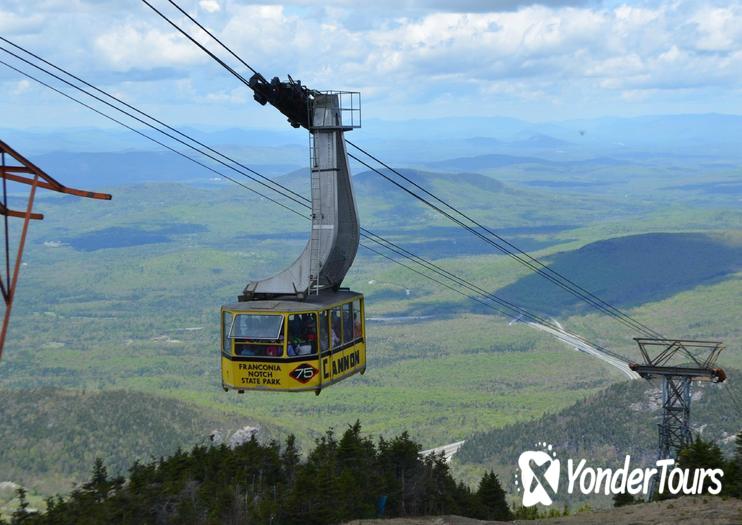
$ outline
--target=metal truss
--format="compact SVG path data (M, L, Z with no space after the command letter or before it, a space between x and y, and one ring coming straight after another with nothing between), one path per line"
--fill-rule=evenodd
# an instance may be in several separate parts
M43 189L86 198L110 200L112 195L70 188L50 176L0 139L0 175L2 179L2 199L0 203L0 211L4 240L3 244L4 256L0 273L0 293L3 298L5 308L0 336L0 360L2 356L21 266L29 225L32 220L42 220L44 215L33 211L37 189ZM11 218L21 219L20 232L16 232L11 226ZM14 201L25 202L20 209L12 209L9 204L10 197Z

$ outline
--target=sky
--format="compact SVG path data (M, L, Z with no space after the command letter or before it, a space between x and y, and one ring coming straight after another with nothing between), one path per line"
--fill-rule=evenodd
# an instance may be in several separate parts
M536 122L570 119L667 113L742 113L742 2L699 0L640 2L569 0L542 2L515 0L379 0L370 3L347 0L256 2L232 0L177 0L181 5L267 78L290 75L315 89L344 89L362 92L364 118L396 119L459 116L508 116ZM174 124L222 127L283 127L283 119L252 101L251 92L138 0L0 0L0 35ZM0 64L3 127L41 128L105 125L102 119ZM165 0L149 0L214 50L219 50ZM0 50L0 59L16 66L21 63Z

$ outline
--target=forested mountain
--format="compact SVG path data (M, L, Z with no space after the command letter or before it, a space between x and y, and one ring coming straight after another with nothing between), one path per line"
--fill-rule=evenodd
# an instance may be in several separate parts
M171 454L180 447L186 448L207 440L212 430L220 430L223 434L249 424L250 420L243 416L230 416L220 411L205 411L191 404L143 393L117 390L107 391L78 391L43 388L20 390L0 390L0 481L11 481L28 487L41 488L47 493L70 490L73 482L79 482L85 479L95 458L101 456L112 473L124 473L135 459L144 461Z
M725 235L710 235L698 233L667 233L663 232L615 237L588 244L578 249L555 254L549 258L549 268L565 275L580 275L580 285L596 293L603 299L622 308L635 307L645 303L667 299L686 290L723 281L742 269L742 237L736 232ZM550 315L572 314L578 311L588 312L591 308L580 300L556 287L543 287L543 277L532 273L498 291L499 295L516 302L520 301Z
M661 414L660 381L637 380L613 385L593 396L588 397L563 410L532 421L519 423L475 435L466 442L456 456L456 462L466 464L483 464L500 472L505 486L510 486L511 476L504 475L514 470L519 454L538 442L545 441L551 444L561 457L584 458L610 466L620 463L628 453L639 463L650 463L656 459L657 429ZM692 390L691 421L693 433L720 445L728 455L734 450L734 440L742 422L730 403L727 388L738 398L742 396L742 387L738 381L730 381L726 384L695 383ZM739 371L727 370L731 377L739 377Z

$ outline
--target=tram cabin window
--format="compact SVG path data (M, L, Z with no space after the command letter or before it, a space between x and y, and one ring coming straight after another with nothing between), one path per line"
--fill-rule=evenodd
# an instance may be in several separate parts
M319 312L319 339L321 352L323 353L329 350L330 333L329 332L329 312L326 310Z
M362 337L362 333L361 312L360 300L354 300L353 303L353 338L358 339Z
M222 348L224 352L229 353L231 352L231 340L229 335L231 328L233 317L232 313L227 312L223 312L223 326L222 330L223 334Z
M336 307L331 310L330 321L330 332L332 347L335 348L343 344L342 336L341 307Z
M230 336L235 341L235 354L243 356L268 357L281 357L283 353L283 315L237 314L232 325Z
M307 313L305 314L294 314L288 316L288 339L287 356L298 356L315 355L317 352L317 318L315 313Z
M342 305L343 325L343 342L345 343L349 342L353 340L353 324L352 303L347 303Z

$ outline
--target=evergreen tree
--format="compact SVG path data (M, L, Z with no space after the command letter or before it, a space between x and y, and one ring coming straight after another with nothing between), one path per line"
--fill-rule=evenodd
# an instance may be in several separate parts
M387 505L395 515L404 516L415 512L414 492L419 483L420 471L419 466L420 462L419 453L421 449L420 445L412 441L406 431L390 441L379 440L379 460L382 472L387 482L389 500Z
M28 510L29 504L26 498L28 492L23 487L19 487L16 492L19 503L17 509L13 513L11 517L11 525L20 525L26 523L30 515Z
M346 515L342 493L343 488L339 474L337 451L338 445L334 433L331 429L317 444L307 460L307 464L313 466L314 480L318 491L310 497L316 501L311 513L307 514L305 523L318 525L340 523Z
M293 486L297 468L300 462L300 454L296 444L296 437L292 434L287 437L285 449L281 455L281 464L286 480L286 482L289 487Z
M688 469L692 472L696 469L721 469L726 472L728 466L719 447L711 442L703 440L700 436L697 436L693 443L679 452L677 463L680 468ZM704 484L702 492L707 494L708 484ZM722 486L729 481L724 479L722 483Z
M494 472L491 471L484 474L480 482L477 494L477 499L482 511L481 519L492 520L509 521L513 519L513 515L506 501L506 495L501 485L497 476Z
M678 465L683 468L693 469L700 468L712 469L717 468L723 468L725 462L721 451L719 447L711 442L703 440L699 435L692 443L678 454Z
M737 433L735 442L736 448L735 456L727 463L725 470L725 475L722 494L738 498L742 498L742 431Z
M113 484L108 478L107 470L101 458L97 457L94 463L91 479L82 486L83 491L91 495L97 501L103 501L106 497Z
M382 478L378 475L377 462L377 452L373 443L370 439L362 437L360 421L356 421L354 425L350 426L344 433L338 444L337 452L338 456L338 466L340 470L341 484L347 504L348 516L358 518L372 518L375 514L375 501L379 495L378 491Z

